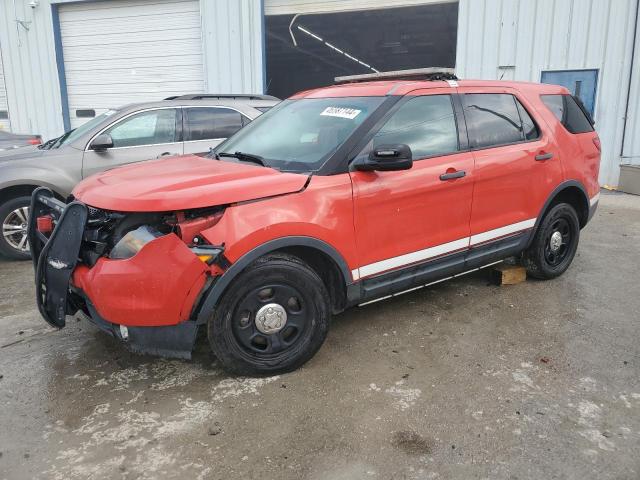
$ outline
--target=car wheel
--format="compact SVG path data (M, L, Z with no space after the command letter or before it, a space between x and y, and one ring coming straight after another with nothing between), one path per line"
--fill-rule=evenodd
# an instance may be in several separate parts
M316 272L296 257L282 254L271 254L256 261L237 277L226 290L208 322L208 338L213 352L226 370L238 375L258 375L282 373L293 370L301 366L315 354L326 338L330 320L329 296L324 284Z
M27 196L14 198L9 200L0 205L0 217L2 232L0 239L0 255L12 260L26 260L31 258L27 237L28 217L31 198Z
M557 277L566 271L575 256L579 240L580 228L578 217L576 211L570 204L560 203L552 207L544 217L536 232L531 246L523 253L523 262L528 272L532 277L542 279L549 279Z

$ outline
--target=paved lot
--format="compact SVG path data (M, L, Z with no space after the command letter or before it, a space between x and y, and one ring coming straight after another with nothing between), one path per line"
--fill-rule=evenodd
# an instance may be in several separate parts
M485 272L347 312L336 319L325 346L311 362L295 373L263 379L233 378L221 372L203 340L193 362L173 361L132 355L89 325L74 320L62 331L47 329L34 308L31 264L0 262L0 478L123 478L243 479L254 478L307 479L638 479L640 470L640 197L603 193L597 217L584 232L575 262L562 278L549 282L530 281L513 287L491 286Z

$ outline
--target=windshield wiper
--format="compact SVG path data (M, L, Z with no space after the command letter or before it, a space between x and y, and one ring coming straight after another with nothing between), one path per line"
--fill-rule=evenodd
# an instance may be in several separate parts
M256 155L237 151L236 153L223 152L217 153L217 157L227 157L236 158L239 160L252 162L265 167L270 167L264 160L261 156Z

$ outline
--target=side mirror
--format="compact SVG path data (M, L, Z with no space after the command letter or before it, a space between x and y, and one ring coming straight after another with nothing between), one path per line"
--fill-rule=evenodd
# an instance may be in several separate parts
M356 161L353 166L356 170L365 171L394 171L411 169L413 164L412 159L412 153L410 147L405 144L397 144L395 145L384 145L376 147L372 150L367 158L362 158Z
M112 138L109 134L104 133L99 135L91 142L90 149L98 152L102 152L114 146Z

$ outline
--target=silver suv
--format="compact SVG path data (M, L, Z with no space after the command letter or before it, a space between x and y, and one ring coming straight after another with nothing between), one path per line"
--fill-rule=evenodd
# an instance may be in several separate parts
M28 210L32 191L39 186L48 186L61 199L65 199L79 181L95 173L125 164L167 156L207 152L255 118L279 102L275 97L259 95L219 95L198 94L173 97L158 102L134 104L107 111L75 129L36 147L26 147L0 153L0 220L3 224L0 239L0 255L13 259L26 259L30 256L27 240Z

